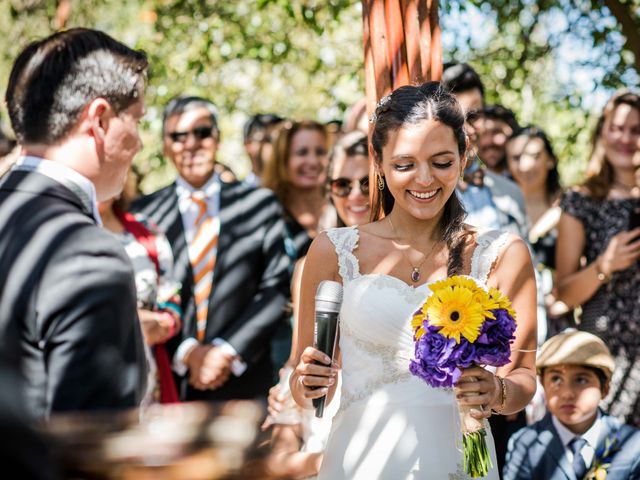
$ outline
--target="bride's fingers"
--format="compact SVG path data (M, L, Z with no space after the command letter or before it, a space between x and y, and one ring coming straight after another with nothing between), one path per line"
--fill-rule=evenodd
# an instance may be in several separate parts
M319 376L307 375L301 375L300 380L301 384L305 387L327 387L332 385L335 383L335 379L332 377Z
M455 387L455 391L456 395L462 395L466 396L472 394L480 393L484 393L490 390L490 383L483 379L475 379L471 381L458 382Z
M328 387L321 387L323 388L313 389L306 388L303 390L303 394L305 398L310 399L319 398L327 395L328 391Z
M336 369L321 365L313 364L300 364L297 369L298 375L313 375L323 377L336 377L338 370Z
M489 409L490 402L492 397L489 393L481 393L477 392L475 393L460 394L456 396L457 401L459 405L474 406L481 406L485 409Z
M305 348L301 355L300 360L305 363L310 363L317 362L326 365L331 365L331 359L327 355L320 351L310 346Z
M302 387L302 392L304 397L310 399L318 398L327 395L329 386L333 384L334 380L333 378L322 377L304 376L305 375L298 377L298 382ZM323 386L328 383L328 386Z
M479 379L487 378L494 375L492 373L481 367L469 367L471 368L462 369L460 379L459 377L458 383L464 383L468 381L471 381Z

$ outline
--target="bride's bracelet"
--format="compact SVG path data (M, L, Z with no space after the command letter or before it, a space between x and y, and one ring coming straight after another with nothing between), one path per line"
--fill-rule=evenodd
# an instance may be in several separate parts
M506 382L501 376L495 375L500 384L501 388L501 403L499 407L491 409L492 413L500 415L503 413L506 406L507 396L507 389Z

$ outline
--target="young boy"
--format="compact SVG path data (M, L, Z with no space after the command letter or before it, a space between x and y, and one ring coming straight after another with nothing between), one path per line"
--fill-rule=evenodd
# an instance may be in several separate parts
M544 390L548 412L542 420L517 432L510 440L503 475L503 480L562 480L605 479L609 480L640 479L640 430L621 423L613 417L602 412L597 406L608 393L610 380L615 366L613 358L602 340L592 334L573 330L564 332L547 340L541 348L537 362L538 373Z

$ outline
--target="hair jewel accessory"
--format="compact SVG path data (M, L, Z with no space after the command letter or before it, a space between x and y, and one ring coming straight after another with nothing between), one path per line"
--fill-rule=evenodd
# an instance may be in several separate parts
M386 95L381 98L376 106L376 111L384 107L389 103L391 99L391 95Z
M386 112L389 108L389 103L391 99L391 94L383 96L376 105L374 112L371 116L369 120L370 123L374 123L377 121L379 114Z

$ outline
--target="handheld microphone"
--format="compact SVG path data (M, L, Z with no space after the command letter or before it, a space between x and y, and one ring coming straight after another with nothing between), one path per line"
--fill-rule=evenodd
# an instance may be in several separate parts
M325 280L320 283L317 289L315 299L314 347L327 355L333 360L338 328L338 319L343 295L342 286L339 282ZM316 417L322 418L326 399L326 395L312 400Z

